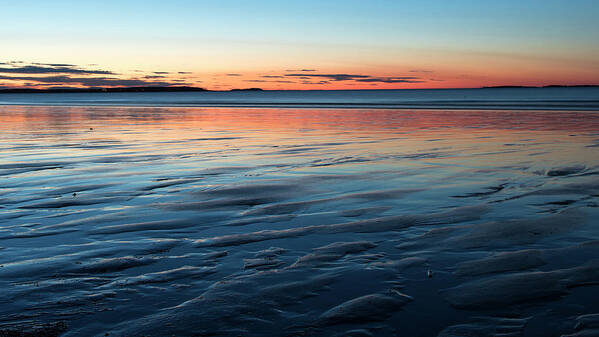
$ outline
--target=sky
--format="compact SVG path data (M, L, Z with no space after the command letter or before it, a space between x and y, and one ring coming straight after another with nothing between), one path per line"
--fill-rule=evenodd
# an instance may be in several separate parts
M0 87L88 87L189 85L214 90L256 87L267 89L354 89L465 88L501 85L599 84L599 1L593 0L436 0L375 0L231 1L174 0L166 1L139 0L117 1L20 1L2 2L0 13Z

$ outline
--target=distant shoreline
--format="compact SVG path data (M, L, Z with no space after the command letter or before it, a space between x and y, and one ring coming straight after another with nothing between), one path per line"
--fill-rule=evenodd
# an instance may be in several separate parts
M210 90L198 87L179 86L161 87L149 86L147 87L123 87L101 88L61 88L43 89L21 88L0 89L0 93L109 93L122 92L126 93L137 92L213 92ZM245 89L233 89L229 91L263 91L259 88L247 88Z
M599 85L557 85L535 86L513 86L507 85L505 86L487 86L476 88L435 88L423 89L419 88L407 89L325 89L303 90L270 90L258 88L254 88L232 89L227 91L213 90L197 87L180 86L160 87L151 86L147 87L124 87L102 88L61 88L43 89L21 88L14 88L0 89L0 94L45 93L121 93L144 92L221 92L258 91L339 91L343 90L358 91L393 90L434 90L487 89L519 89L542 88L592 88L599 87Z
M504 86L485 86L480 88L483 89L496 89L517 88L582 88L595 87L599 87L599 85L557 85L535 86L514 86L506 85Z

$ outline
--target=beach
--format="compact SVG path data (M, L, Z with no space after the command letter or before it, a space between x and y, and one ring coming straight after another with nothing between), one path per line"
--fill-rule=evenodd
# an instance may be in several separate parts
M356 100L349 109L321 102L280 101L273 107L249 100L210 104L184 103L96 102L23 104L19 96L0 108L0 253L0 330L62 336L281 335L286 336L585 336L597 331L599 264L599 120L594 99L573 102L567 96L555 98L555 105L529 96L508 103L501 97L492 104L455 95L432 110L430 101L389 102Z

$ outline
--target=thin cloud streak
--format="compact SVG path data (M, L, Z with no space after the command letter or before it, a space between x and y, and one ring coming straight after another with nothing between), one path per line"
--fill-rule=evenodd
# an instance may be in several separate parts
M17 77L9 76L0 76L0 80L21 81L26 81L35 82L41 84L77 84L90 87L111 86L169 86L174 84L170 82L160 81L146 81L138 79L123 79L107 77L72 77L61 75L63 76L50 76L44 77L22 76Z
M425 82L414 77L413 78L409 77L380 77L378 78L373 78L359 79L355 81L360 82L381 83L420 83Z
M244 80L244 82L265 83L295 83L297 82L286 80L264 80L256 79L254 80Z
M48 74L52 73L71 74L93 74L112 75L116 74L112 72L104 70L91 70L76 68L70 65L43 66L35 65L26 65L28 66L14 67L0 67L0 73L28 74Z
M296 73L292 74L287 74L284 76L293 77L318 77L327 78L334 81L341 81L354 80L362 78L370 78L371 76L367 75L363 75L341 74L303 74Z
M301 79L325 78L331 81L352 81L368 83L420 83L424 82L419 77L411 76L393 76L379 77L370 75L352 74L315 74L295 73L293 74L287 74L284 76L293 77L297 77Z

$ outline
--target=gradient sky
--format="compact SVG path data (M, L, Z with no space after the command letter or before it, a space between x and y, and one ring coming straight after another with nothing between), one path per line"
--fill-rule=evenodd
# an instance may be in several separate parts
M333 1L201 1L195 0L145 1L22 1L3 2L0 16L0 87L53 87L167 85L183 84L215 89L258 87L266 89L352 89L476 87L493 85L599 84L599 0L517 0L359 1L355 0Z

